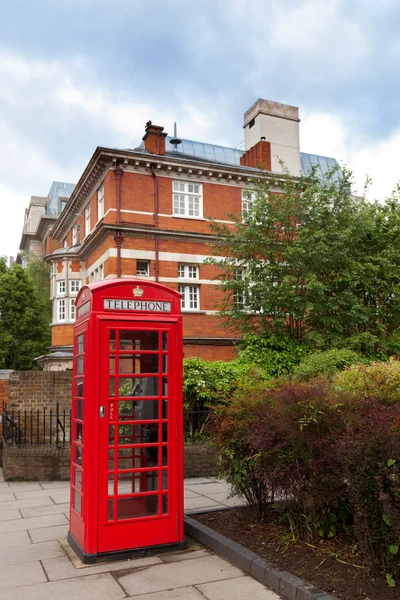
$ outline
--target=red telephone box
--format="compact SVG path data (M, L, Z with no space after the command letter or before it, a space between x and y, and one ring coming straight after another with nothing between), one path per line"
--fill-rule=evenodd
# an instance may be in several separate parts
M183 430L182 371L182 322L179 293L155 283L129 279L115 279L83 286L77 297L74 337L71 456L71 498L69 542L83 561L88 563L114 556L131 556L137 552L185 547L183 525Z

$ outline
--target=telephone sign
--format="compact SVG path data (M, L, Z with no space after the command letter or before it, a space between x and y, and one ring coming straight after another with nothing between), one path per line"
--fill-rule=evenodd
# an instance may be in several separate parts
M126 279L114 279L84 286L76 299L77 319L74 329L71 465L71 511L68 541L84 562L94 562L108 556L127 556L154 550L185 547L183 528L183 425L182 376L182 321L180 307L180 293L152 282Z

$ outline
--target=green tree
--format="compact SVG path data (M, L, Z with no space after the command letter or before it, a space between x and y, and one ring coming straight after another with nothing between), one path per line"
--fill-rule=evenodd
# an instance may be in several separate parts
M349 345L358 350L377 351L379 344L397 337L400 312L400 255L399 251L400 219L399 189L383 204L370 204L351 194L352 174L344 168L340 173L334 169L321 180L315 172L295 178L285 175L277 177L263 177L254 181L250 209L244 218L233 215L234 227L212 221L211 226L218 239L214 252L220 256L209 261L220 267L221 288L225 293L220 309L228 324L244 334L251 333L288 336L302 342L306 341L320 348Z
M0 259L0 368L8 368L22 370L36 369L34 358L46 352L46 347L50 342L50 330L48 326L44 326L42 318L42 307L36 290L29 276L21 266L17 265L8 268L4 259Z
M37 292L39 301L41 306L41 312L43 324L48 327L52 320L52 306L50 296L50 269L48 264L40 257L38 257L32 253L25 253L24 258L26 262L26 271L32 281Z

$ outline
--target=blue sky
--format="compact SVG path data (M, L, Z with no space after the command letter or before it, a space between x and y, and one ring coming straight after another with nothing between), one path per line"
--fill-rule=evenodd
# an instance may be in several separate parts
M399 107L400 3L395 0L351 0L201 0L119 0L113 3L105 0L16 0L9 4L1 2L0 36L0 254L16 255L21 235L24 211L31 195L46 195L53 180L76 182L97 145L134 148L140 141L148 118L171 132L176 119L181 137L236 146L243 138L243 113L259 97L299 106L301 119L300 130L301 150L331 156L352 166L359 191L367 171L373 179L370 197L384 198L400 178L400 112Z

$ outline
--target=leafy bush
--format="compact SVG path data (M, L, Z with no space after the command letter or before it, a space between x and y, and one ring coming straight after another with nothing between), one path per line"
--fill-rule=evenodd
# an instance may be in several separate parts
M243 340L244 348L239 355L239 363L244 364L256 365L261 368L267 377L274 378L280 377L291 373L304 357L310 352L310 348L305 343L301 343L290 338L283 336L278 337L273 335L265 334L261 336L251 335L246 336Z
M374 398L388 405L395 404L400 402L400 361L392 360L388 362L375 362L369 365L356 364L352 366L335 376L333 380L333 386L337 392L341 392L356 398Z
M334 348L324 352L316 352L305 357L294 370L294 376L302 380L308 380L323 375L332 375L339 371L341 371L350 366L357 363L365 361L360 355L353 351L345 348L341 349Z

